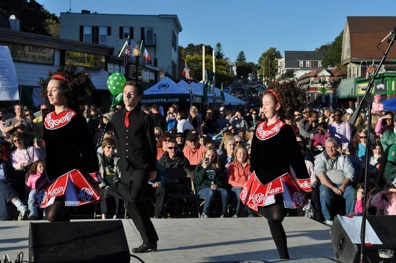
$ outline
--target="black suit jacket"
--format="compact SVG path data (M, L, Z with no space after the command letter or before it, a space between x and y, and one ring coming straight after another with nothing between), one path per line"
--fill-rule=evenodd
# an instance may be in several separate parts
M148 165L149 171L156 171L156 142L154 134L153 121L150 116L145 113L138 107L135 107L129 116L130 124L128 128L125 127L124 120L126 113L125 109L114 114L110 121L113 126L116 141L117 153L120 156L119 165L121 171L127 171L133 169L143 168Z

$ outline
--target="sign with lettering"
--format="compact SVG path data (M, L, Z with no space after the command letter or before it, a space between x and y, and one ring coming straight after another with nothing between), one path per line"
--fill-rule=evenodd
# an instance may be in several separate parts
M28 45L4 42L0 42L0 45L8 46L11 53L12 58L14 62L21 62L38 63L43 64L54 65L54 58L55 50L51 48L47 48L43 47Z
M0 46L0 101L19 100L18 83L16 72L9 48L6 46Z
M65 63L66 65L70 65L72 64L76 66L88 67L91 68L104 69L105 67L105 56L96 55L85 53L66 51L65 58Z

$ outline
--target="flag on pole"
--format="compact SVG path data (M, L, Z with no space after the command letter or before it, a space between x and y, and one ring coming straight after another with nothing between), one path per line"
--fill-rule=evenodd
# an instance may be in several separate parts
M140 45L140 49L143 56L145 60L147 60L149 63L151 60L151 58L143 42L143 40L142 40Z
M123 59L123 66L125 67L128 63L132 54L133 50L133 46L132 43L128 37L128 44L125 50L125 53Z
M185 61L185 66L183 70L182 75L188 80L190 80L190 70L186 62Z

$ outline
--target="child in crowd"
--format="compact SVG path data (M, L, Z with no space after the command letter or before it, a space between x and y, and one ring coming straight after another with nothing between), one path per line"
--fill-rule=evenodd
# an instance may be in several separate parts
M382 210L383 210L384 215L396 215L396 178L395 178L392 183L387 184L383 190L379 192L372 198L371 203L376 207Z
M376 94L374 97L374 100L372 104L372 111L371 109L372 114L381 115L381 111L385 110L384 109L384 105L381 102L381 96L380 94Z
M364 186L363 184L359 184L357 187L356 192L356 198L354 211L354 215L360 216L363 215L363 206L364 190Z
M222 208L220 217L223 218L225 217L227 210L228 195L227 186L227 178L223 170L219 166L216 161L217 157L216 149L209 147L204 150L204 156L201 162L196 166L195 171L194 181L199 196L203 197L205 200L205 204L204 202L202 217L207 218L209 217L208 213L215 195L220 193L222 204Z
M34 202L36 193L36 183L38 179L39 178L45 173L45 169L46 165L44 160L39 160L35 162L34 162L32 166L29 170L27 174L28 178L26 184L28 196L28 207L30 212L29 215L28 219L31 220L37 220L38 218L38 207L34 206Z

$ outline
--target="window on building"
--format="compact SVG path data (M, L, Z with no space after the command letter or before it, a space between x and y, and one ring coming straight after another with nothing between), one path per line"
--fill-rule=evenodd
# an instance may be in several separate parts
M306 67L310 67L310 61L306 61Z
M83 38L83 42L90 43L92 43L92 27L90 26L84 26Z
M299 67L303 67L304 63L303 65L303 61L299 61Z
M322 61L318 61L318 67L322 67Z
M107 43L107 39L108 29L107 27L99 27L99 44L104 45L108 44Z
M130 27L128 27L124 26L123 29L123 38L126 39L129 37L131 38L130 33Z
M135 38L134 37L134 29L133 27L125 26L121 26L123 27L119 27L119 39L128 39L128 37L131 39Z
M148 27L147 29L146 27L145 40L145 44L150 45L154 45L155 43L154 28L150 27Z

